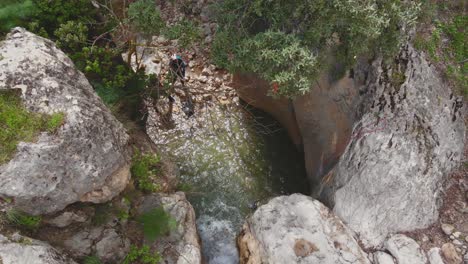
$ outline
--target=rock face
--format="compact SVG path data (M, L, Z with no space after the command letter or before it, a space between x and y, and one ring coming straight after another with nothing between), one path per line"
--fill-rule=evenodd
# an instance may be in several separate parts
M46 243L17 235L15 235L10 239L0 235L0 263L5 264L20 264L24 263L45 264L77 264L75 262L58 251Z
M140 214L162 206L166 212L175 219L177 226L175 230L170 231L169 235L159 238L151 244L151 249L156 250L162 254L165 264L201 264L202 260L200 240L197 231L195 221L195 213L193 208L187 200L183 192L178 192L173 194L154 194L144 197L138 209Z
M87 228L64 241L63 247L72 253L73 256L79 258L94 254L104 263L120 263L126 256L130 249L130 240L123 235L116 232L116 229L109 227L99 226L101 227Z
M330 177L325 194L334 206L333 211L353 230L358 233L365 246L378 246L389 233L412 230L425 227L438 219L439 197L444 177L461 160L465 135L465 126L462 116L461 101L456 99L442 82L434 68L416 51L410 45L403 49L392 67L384 67L380 59L374 62L365 86L360 89L364 100L362 118L355 124L350 143Z
M14 158L0 167L0 196L12 198L15 207L31 214L40 214L56 212L77 201L101 203L109 200L123 190L129 179L129 158L127 145L128 137L122 125L115 119L95 93L83 74L77 70L71 60L50 41L35 35L21 28L15 28L0 45L0 90L20 89L23 102L30 111L50 114L60 112L65 113L65 121L55 134L41 133L36 142L19 144Z
M266 204L258 208L245 225L237 241L239 246L241 263L253 264L258 263L280 264L289 263L320 263L325 264L356 263L369 263L365 253L361 249L348 228L321 203L307 196L296 194L277 197Z

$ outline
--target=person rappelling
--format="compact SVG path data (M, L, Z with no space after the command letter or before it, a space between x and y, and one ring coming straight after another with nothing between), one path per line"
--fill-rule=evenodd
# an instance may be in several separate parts
M191 117L194 113L195 107L188 91L185 86L185 78L186 64L182 58L182 57L174 53L171 57L169 64L170 71L171 73L172 83L174 86L178 78L181 82L182 83L183 89L185 92L185 96L186 98L184 102L182 102L182 110L186 115L187 117Z
M174 85L178 78L181 82L184 87L185 85L185 76L186 64L183 60L181 56L174 53L171 57L169 65L172 77L172 85L173 83Z

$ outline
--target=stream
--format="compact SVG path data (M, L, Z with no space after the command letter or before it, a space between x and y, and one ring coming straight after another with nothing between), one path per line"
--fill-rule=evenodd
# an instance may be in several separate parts
M177 96L170 124L163 129L157 125L163 123L160 116L155 113L150 114L148 124L155 124L153 129L157 130L149 133L158 148L176 162L180 170L181 185L196 212L198 229L201 237L204 257L208 264L224 264L239 263L239 259L235 239L249 213L253 212L252 206L256 201L260 204L265 203L274 196L299 192L305 193L309 191L302 154L297 151L285 132L273 118L258 110L253 109L240 102L229 104L205 104L197 107L194 115L188 119L179 106L184 105Z

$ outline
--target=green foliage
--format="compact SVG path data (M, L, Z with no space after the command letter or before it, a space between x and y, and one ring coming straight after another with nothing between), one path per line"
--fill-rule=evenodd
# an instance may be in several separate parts
M199 26L193 22L189 20L184 19L184 20L178 22L174 25L166 28L163 33L167 38L172 39L177 39L178 43L181 47L186 48L193 43L200 40L202 37L202 32Z
M64 117L64 113L57 113L50 116L47 115L29 112L23 105L19 96L12 92L0 92L0 164L10 160L16 150L17 145L20 141L29 142L34 140L41 131L46 131L53 133L63 123Z
M296 1L264 0L225 0L217 3L215 7L220 28L213 45L213 52L214 62L233 71L237 71L266 68L269 72L262 75L268 82L281 84L276 94L287 97L293 97L307 92L318 71L323 70L325 62L330 55L347 67L354 66L356 57L376 53L391 54L397 50L405 30L415 23L419 5L413 1L391 0L354 0L344 1L340 0ZM268 55L277 56L276 58L264 58L268 53L262 53L259 49L265 46L269 51ZM306 56L298 63L292 61L301 56ZM245 57L245 53L254 55L249 59ZM304 69L308 71L301 74L307 76L299 76ZM286 60L288 54L291 55L290 61ZM273 61L274 65L264 64ZM246 50L253 47L255 51ZM261 54L252 54L254 51ZM306 75L312 72L312 76Z
M446 70L445 72L448 78L453 81L456 86L465 97L468 97L468 66L467 62L468 54L468 48L466 44L468 40L466 29L468 26L468 16L461 14L463 15L455 15L443 21L434 18L434 26L429 37L426 37L421 34L417 34L414 40L414 44L417 49L425 50L431 59L444 65Z
M124 88L127 84L135 75L131 69L121 61L120 53L121 55L121 50L114 48L95 46L91 47L84 47L81 52L77 52L71 55L72 58L75 62L79 69L83 70L88 78L93 82L97 82L102 83L103 86L110 89L113 88Z
M45 124L45 127L48 132L52 133L56 131L56 129L62 125L63 125L65 114L60 112L61 113L55 113L51 115L50 116Z
M6 218L9 224L11 224L20 228L23 228L30 231L36 231L39 226L42 220L41 216L31 216L27 214L13 209L13 210L8 211L6 214Z
M62 24L65 24L70 21L76 23L80 22L84 24L96 22L97 10L89 0L52 0L54 1L46 0L33 0L35 13L33 18L34 28L39 31L41 29L46 32L51 37L57 29L61 27Z
M158 264L162 260L161 257L158 252L151 253L149 246L145 245L140 248L136 247L137 246L132 245L130 251L124 260L123 264L133 264L137 263L144 264Z
M139 216L137 220L143 227L143 232L145 236L149 241L153 241L157 238L168 233L176 228L177 228L177 222L172 216L165 212L164 208L158 207L150 211Z
M178 191L187 192L185 193L192 191L193 188L190 184L186 183L179 183L177 186L177 191Z
M161 30L165 27L165 23L162 18L159 10L153 0L137 0L129 5L128 12L128 17L132 25L139 31L146 34L159 34Z
M94 256L88 256L84 258L83 263L84 264L102 264L102 263L99 258L100 257Z
M272 91L273 96L292 96L308 92L317 74L319 67L317 57L303 45L299 39L293 35L277 32L268 31L266 32L257 34L255 37L248 39L241 44L242 49L238 52L237 59L234 63L235 67L239 70L247 72L253 72L258 74L263 78L273 84L277 84L279 88Z
M133 158L131 170L132 176L136 182L137 186L140 190L150 192L154 192L158 190L159 186L154 183L154 178L156 178L160 172L160 159L156 155L148 154L141 154L138 150Z
M0 3L0 34L8 32L12 28L16 26L24 26L25 22L24 21L33 14L34 10L33 0L25 0L21 1L17 0L2 0Z
M86 44L87 39L88 29L82 22L72 21L69 21L61 25L54 33L57 38L56 42L59 47L66 50L74 51L82 49Z

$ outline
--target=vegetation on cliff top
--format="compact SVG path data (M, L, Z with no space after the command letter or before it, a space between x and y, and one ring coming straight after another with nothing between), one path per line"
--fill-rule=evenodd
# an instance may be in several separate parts
M362 55L383 54L393 54L397 49L407 29L415 23L420 6L416 2L395 0L361 1L322 0L318 1L274 1L256 0L252 1L242 0L228 0L218 2L215 7L220 27L212 49L214 62L235 72L255 72L272 84L271 95L278 96L293 97L308 92L317 77L317 73L329 66L325 63L330 56L347 67L353 66L357 57Z
M425 51L432 62L434 62L447 78L448 82L452 84L465 98L468 98L468 46L465 44L468 43L468 34L466 29L468 28L468 16L466 16L464 6L464 1L448 1L426 0L423 6L423 14L420 19L420 23L413 41L416 48Z

